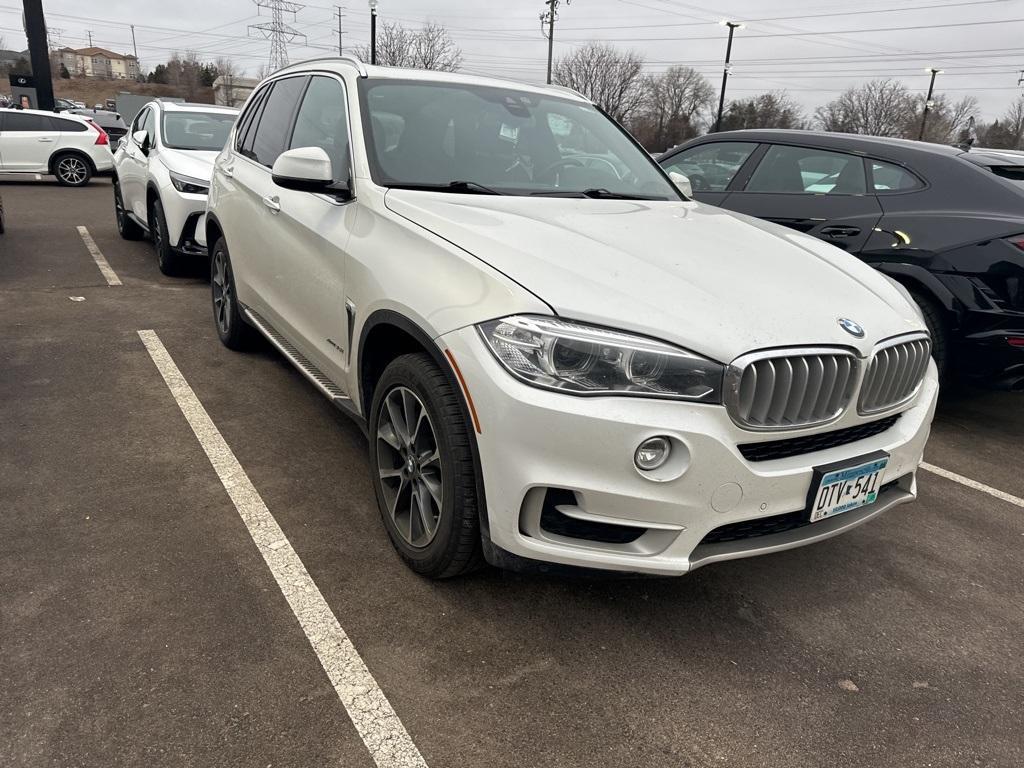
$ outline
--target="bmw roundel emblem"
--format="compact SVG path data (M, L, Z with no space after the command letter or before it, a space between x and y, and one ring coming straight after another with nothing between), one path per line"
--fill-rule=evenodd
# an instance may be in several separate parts
M857 338L863 338L865 334L864 328L855 321L845 318L839 318L838 321L839 325L848 333Z

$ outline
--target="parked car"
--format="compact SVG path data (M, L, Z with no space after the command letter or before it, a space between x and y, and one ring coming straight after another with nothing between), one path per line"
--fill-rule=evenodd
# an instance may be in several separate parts
M712 134L691 141L658 158L665 170L686 174L698 200L771 221L822 239L852 253L906 287L923 310L933 341L933 353L942 371L1009 388L1024 389L1024 156L1002 151L957 148L913 141L806 131L750 130Z
M236 109L205 104L174 103L155 100L143 107L133 120L130 136L120 143L115 153L114 190L115 215L119 232L126 239L139 239L149 234L153 242L161 271L169 275L178 273L187 259L206 255L206 249L196 241L197 228L201 230L214 158L223 146L237 115Z
M78 109L77 105L72 101L67 99L56 97L54 100L54 112L63 112Z
M790 548L836 535L916 496L915 476L936 404L937 378L924 321L905 290L841 251L806 235L685 199L657 164L625 131L575 91L465 75L365 66L352 58L335 58L294 64L258 85L214 165L207 216L214 321L222 343L236 350L261 333L325 395L367 428L372 479L384 526L401 557L419 574L449 578L481 562L523 568L549 563L658 574L681 574L707 563Z
M128 129L120 114L113 111L98 109L76 109L68 110L71 114L76 114L88 117L104 129L110 137L112 144L116 149L117 144L127 133Z
M94 174L108 171L114 166L108 136L93 120L80 116L25 109L21 110L6 110L0 113L0 171L7 173L38 173L54 175L60 184L70 186L84 186Z

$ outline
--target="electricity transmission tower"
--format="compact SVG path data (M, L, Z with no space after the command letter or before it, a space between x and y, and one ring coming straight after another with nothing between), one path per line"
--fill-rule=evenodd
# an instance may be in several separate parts
M271 72L288 65L287 43L306 36L284 22L284 13L291 13L294 19L296 13L303 9L305 5L287 0L253 0L258 8L266 8L270 10L271 16L270 22L250 25L249 29L251 34L255 30L260 31L270 41L271 45L269 62Z

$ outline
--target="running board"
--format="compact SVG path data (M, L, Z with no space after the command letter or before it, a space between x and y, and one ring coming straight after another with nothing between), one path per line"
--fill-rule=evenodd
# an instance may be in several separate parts
M324 395L335 405L352 414L358 416L351 400L343 391L292 344L255 311L243 304L241 308L248 321L302 374Z

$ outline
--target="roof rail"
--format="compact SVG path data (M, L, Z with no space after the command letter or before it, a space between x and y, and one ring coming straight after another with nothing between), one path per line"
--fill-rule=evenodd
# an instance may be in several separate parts
M293 63L274 71L271 75L275 74L298 64L307 64L320 61L343 61L355 67L360 77L363 78L369 77L364 63L356 56L349 54L316 57Z

